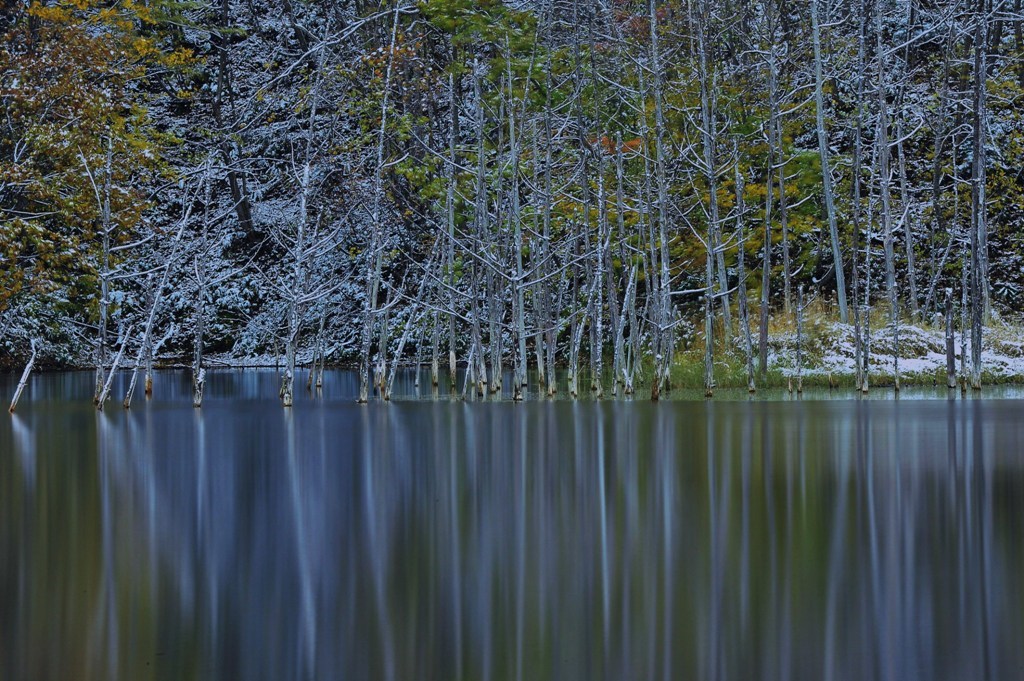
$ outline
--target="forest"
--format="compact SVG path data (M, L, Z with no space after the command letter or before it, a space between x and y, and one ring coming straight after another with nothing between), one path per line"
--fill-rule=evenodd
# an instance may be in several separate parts
M361 401L389 395L401 362L429 361L432 377L466 368L463 391L499 391L509 368L515 398L527 387L549 393L664 393L681 351L701 353L708 395L720 354L740 356L752 391L769 372L769 325L801 316L810 305L853 330L858 384L866 387L874 333L929 323L958 334L960 375L980 386L984 337L994 322L1017 318L1024 293L1024 30L1021 0L383 0L8 0L0 11L0 365L14 368L31 356L47 366L96 367L98 401L117 367L150 377L155 363L190 365L198 404L210 360L282 357L281 399L290 406L304 366L358 366Z

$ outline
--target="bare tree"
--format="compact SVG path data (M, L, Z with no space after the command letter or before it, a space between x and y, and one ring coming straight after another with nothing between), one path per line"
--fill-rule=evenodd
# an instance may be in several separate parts
M825 110L823 91L823 60L821 46L821 33L818 8L819 0L810 0L814 52L816 122L818 145L822 175L822 187L831 243L840 318L845 324L848 319L844 266L838 230L828 146L827 133L825 126Z
M984 249L987 241L986 228L985 188L986 174L986 150L985 145L988 26L985 0L977 0L974 16L975 25L974 42L974 84L972 128L971 223L970 247L971 257L970 275L971 335L971 388L980 391L982 366L982 332L985 309L984 293L985 261Z

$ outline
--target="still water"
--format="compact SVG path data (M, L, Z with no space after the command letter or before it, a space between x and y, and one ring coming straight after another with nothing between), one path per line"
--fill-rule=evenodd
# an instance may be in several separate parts
M186 374L160 374L155 397L126 412L114 401L104 414L92 409L90 373L37 374L14 417L0 418L0 680L82 679L1024 679L1024 401L1013 399L651 402L531 401L521 404L419 399L358 406L354 375L330 372L322 396L301 395L292 411L279 406L274 371L211 372L204 408L191 408ZM13 393L14 377L2 376L3 395Z

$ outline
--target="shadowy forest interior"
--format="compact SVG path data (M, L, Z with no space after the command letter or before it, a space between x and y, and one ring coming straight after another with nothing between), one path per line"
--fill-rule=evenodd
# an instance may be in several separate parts
M468 391L498 390L507 373L517 398L527 383L547 392L663 392L683 351L701 358L708 392L719 355L740 356L751 387L769 371L768 326L811 309L854 328L859 384L878 327L933 323L945 313L962 336L965 372L978 384L985 329L1020 309L1022 292L1024 21L1021 0L669 0L480 0L329 0L15 0L0 8L0 362L12 368L38 353L40 365L97 367L97 398L108 370L169 360L190 363L200 403L206 362L282 356L282 398L290 405L299 364L358 364L361 400L389 395L398 363L421 359L437 374L466 366Z

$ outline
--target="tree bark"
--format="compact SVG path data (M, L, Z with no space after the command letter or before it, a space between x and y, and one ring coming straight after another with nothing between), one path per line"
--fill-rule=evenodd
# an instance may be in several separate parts
M736 182L735 186L736 196L738 254L737 258L738 302L742 339L744 346L748 392L753 393L756 391L752 341L748 308L745 263L745 208L743 192L744 188L743 174L740 165L738 151L734 143L734 151L736 170Z
M371 219L371 233L370 246L367 253L366 282L366 295L362 323L361 338L359 403L367 403L369 395L370 353L372 344L373 328L377 313L379 291L382 267L382 228L384 153L385 139L388 118L393 62L399 22L399 4L396 2L393 13L388 57L385 73L381 112L381 120L377 135L376 164L374 176Z
M455 199L457 180L457 141L459 129L457 82L453 74L449 74L449 91L450 95L449 108L449 153L447 171L446 204L447 255L449 306L447 318L448 324L448 362L450 393L455 396L457 390L456 321L456 287L457 283L455 253ZM452 58L454 62L455 55L453 50Z
M896 289L894 245L891 200L891 187L890 144L888 132L889 122L889 113L887 97L887 79L885 75L885 65L882 60L884 55L881 12L877 12L875 17L877 46L878 68L881 75L878 91L878 100L879 116L877 130L878 158L882 216L885 277L893 340L893 353L895 389L899 391L898 348L899 307Z
M811 0L811 10L814 56L815 80L816 124L823 185L823 190L836 278L836 285L840 319L844 323L848 322L847 299L844 269L835 208L825 122L820 27L818 15L818 0Z
M227 34L230 29L230 0L220 0L220 27L210 35L217 54L217 89L212 100L212 110L214 121L218 128L219 138L218 146L227 170L227 178L236 216L242 229L246 231L252 231L251 205L243 176L237 171L233 151L233 144L230 142L223 109L226 96L232 91L232 85L228 58L229 50L229 39Z
M663 77L655 0L648 0L650 23L652 78L652 88L654 96L655 122L655 174L657 186L658 222L658 231L660 255L659 277L658 322L659 347L655 360L655 380L663 385L667 385L671 358L671 287L668 245L668 211L669 195L666 171L665 130L663 95ZM723 297L724 317L727 326L729 321L727 297Z
M96 385L94 402L99 408L108 353L107 344L110 296L111 254L111 209L110 200L112 183L113 141L108 131L106 156L104 172L103 194L101 204L101 241L102 249L101 258L99 311L100 315L98 331Z
M766 383L768 367L768 333L771 275L773 190L775 165L779 163L778 142L776 135L776 127L778 112L775 43L773 31L768 61L769 81L768 85L770 116L767 128L768 148L767 168L765 178L765 195L764 228L761 281L759 344L759 375L762 383Z
M985 197L986 163L985 140L987 62L987 20L984 0L978 0L975 16L974 94L972 132L972 200L971 211L972 219L970 243L971 253L971 384L972 390L980 390L982 366L982 331L985 308L984 291L986 230Z
M946 288L944 308L945 315L945 332L947 388L951 389L955 389L957 384L956 377L955 340L953 328L953 311L952 296L953 292L951 288Z
M804 303L804 294L802 283L798 288L797 311L796 310L797 322L796 351L796 390L799 395L803 390L802 382L803 348L803 325Z
M103 410L111 389L112 383L131 337L132 326L129 325L119 350L112 362L111 367L102 388L98 399L96 405L98 412Z
M23 391L26 386L37 356L37 349L36 342L33 338L31 342L31 356L25 367L22 375L17 386L9 408L9 413L14 413Z

